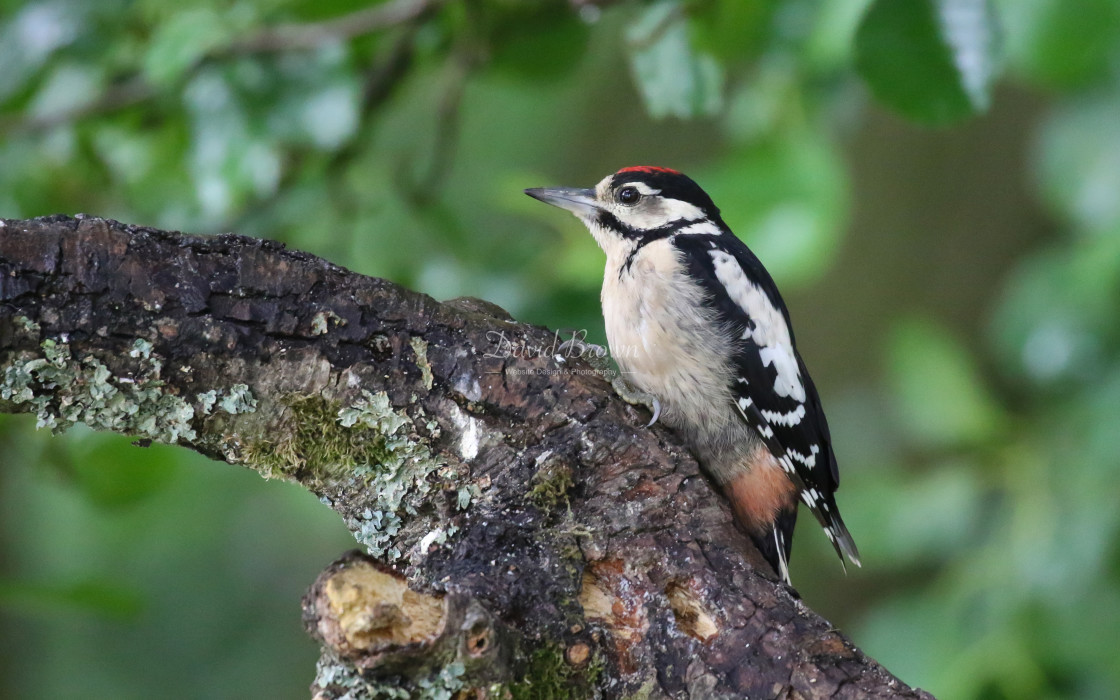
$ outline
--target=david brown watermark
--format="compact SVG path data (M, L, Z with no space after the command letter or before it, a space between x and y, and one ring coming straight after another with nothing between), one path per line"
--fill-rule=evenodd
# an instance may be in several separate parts
M555 332L551 344L531 344L521 340L510 340L503 331L487 331L487 339L495 345L492 350L484 354L484 358L497 359L520 358L534 359L553 358L561 361L573 358L585 358L595 366L591 368L570 368L551 366L547 367L509 368L506 371L512 374L533 374L544 375L567 374L600 374L604 371L597 365L604 365L609 353L606 347L587 343L588 330L582 329L563 333L559 331ZM639 349L633 346L625 346L615 349L614 357L635 357Z

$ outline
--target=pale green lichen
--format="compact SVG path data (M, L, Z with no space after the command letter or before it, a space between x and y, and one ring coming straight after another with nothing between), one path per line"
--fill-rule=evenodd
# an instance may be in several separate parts
M455 662L446 665L437 673L433 673L415 680L412 688L391 680L378 681L365 678L358 670L341 662L322 658L317 665L313 687L341 689L347 691L342 697L354 700L450 700L465 688L463 663Z
M351 406L338 410L337 415L339 424L347 428L358 426L374 429L386 435L393 435L401 428L412 423L408 416L394 410L386 393L382 392L374 394L364 389L362 393L363 398L359 399Z
M210 415L214 406L217 402L218 394L217 390L208 390L210 391L198 393L196 397L198 404L198 411L202 416Z
M386 394L363 391L364 397L349 408L340 410L338 415L339 423L346 427L364 426L378 433L382 439L381 448L368 454L377 461L359 466L355 473L367 478L370 490L377 495L378 509L368 508L362 511L360 518L349 524L357 539L365 546L372 556L396 560L402 555L392 542L402 527L402 514L415 514L431 491L428 475L440 466L432 457L427 447L416 437L409 438L407 429L412 423L405 414L393 410Z
M415 433L412 419L403 412L394 409L387 394L364 391L359 398L347 406L318 396L289 395L280 400L288 409L285 429L273 432L285 436L276 441L262 440L248 445L242 454L245 462L267 476L294 477L318 490L329 490L341 486L347 491L371 494L370 505L355 514L343 514L347 525L358 541L375 557L391 560L399 559L402 554L395 541L402 528L404 516L417 514L434 488L428 477L443 467L433 457L425 442Z
M37 334L39 333L41 329L40 324L25 316L17 316L13 318L13 322L20 328L28 333Z
M218 408L231 415L235 415L256 412L258 403L247 384L239 383L231 386L218 402Z
M417 681L417 686L420 692L417 700L449 700L465 686L462 677L464 673L464 665L458 662L454 662L442 668L438 674L422 678Z
M95 429L108 430L168 443L197 440L198 436L192 424L198 412L195 405L170 391L160 376L164 363L152 353L152 343L141 339L136 340L128 355L141 361L138 370L131 376L115 376L107 366L94 356L74 357L64 335L61 339L45 339L40 343L41 357L12 359L3 369L0 398L35 413L38 427L60 432L80 422ZM255 402L244 384L234 392L236 400L222 409L229 413L252 412ZM215 400L223 392L214 391Z
M314 336L323 335L328 332L330 323L337 325L345 325L346 321L330 310L316 312L312 319L311 326L311 334Z
M479 488L472 484L468 486L463 486L458 489L457 496L457 506L458 510L463 511L467 509L473 497L478 497Z
M133 358L138 358L149 359L153 348L152 343L144 339L136 339L129 354Z
M433 375L430 364L427 358L427 350L428 344L423 338L416 336L410 337L410 345L414 353L416 360L416 365L420 369L422 382L426 389L431 390L433 386Z
M354 700L450 700L472 687L463 662L454 661L433 672L418 678L373 680L362 675L360 671L341 661L323 657L318 663L313 687L345 692L340 696ZM518 700L583 700L600 695L596 689L606 664L598 651L593 651L591 658L583 668L575 668L565 660L564 649L560 644L547 644L529 654L525 676L515 682L484 685L488 697Z

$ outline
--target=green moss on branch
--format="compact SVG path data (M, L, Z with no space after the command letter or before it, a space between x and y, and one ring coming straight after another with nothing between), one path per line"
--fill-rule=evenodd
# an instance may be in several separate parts
M418 435L412 420L406 413L394 409L385 393L363 391L361 398L348 405L319 396L291 395L281 398L286 414L284 429L272 432L281 436L275 440L263 438L249 443L242 451L243 462L266 475L294 478L320 492L330 483L345 483L347 490L369 494L368 505L356 514L344 515L347 525L372 556L389 560L399 559L402 554L394 542L406 516L417 513L434 488L429 477L444 467L433 456L425 440ZM436 532L426 543L441 543L455 531L452 525ZM429 424L429 431L438 430L434 424Z

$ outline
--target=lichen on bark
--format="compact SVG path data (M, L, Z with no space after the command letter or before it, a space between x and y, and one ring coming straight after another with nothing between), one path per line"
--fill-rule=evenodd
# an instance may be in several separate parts
M39 352L25 352L13 355L1 364L0 400L9 402L15 410L28 410L36 415L36 427L62 432L80 422L95 429L115 431L173 445L199 438L193 424L217 411L232 415L256 411L256 402L246 384L234 384L224 389L213 389L186 399L169 390L161 377L164 361L152 352L152 344L143 339L135 339L127 356L135 360L132 372L116 373L93 353L74 351L65 336L44 338L39 343ZM20 316L14 323L25 332L35 334L41 330L38 324Z
M331 498L323 493L330 487L364 491L371 496L362 509L345 515L346 524L371 555L393 561L403 556L395 541L404 518L417 514L437 484L451 485L459 474L434 457L425 438L419 437L407 412L394 409L386 393L362 390L359 397L348 405L316 395L283 395L279 401L284 418L269 434L249 441L242 450L243 462L267 476L288 478L308 485L329 505ZM456 529L451 525L433 539L442 544ZM425 428L433 438L439 435L438 425L431 421Z

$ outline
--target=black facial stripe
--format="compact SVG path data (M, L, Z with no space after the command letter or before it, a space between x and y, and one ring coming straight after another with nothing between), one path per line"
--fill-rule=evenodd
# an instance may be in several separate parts
M640 239L646 232L632 227L622 222L614 215L608 211L604 210L600 210L598 217L598 222L603 226L616 232L625 238L630 239Z
M637 241L637 245L630 251L619 272L620 280L624 273L628 272L638 252L647 245L655 241L670 237L678 231L693 224L703 221L703 219L678 219L655 229L638 230L621 223L614 215L604 211L600 215L600 223L617 231L626 238ZM606 223L609 216L610 223Z
M655 229L637 229L620 221L616 216L605 210L600 210L598 217L598 224L615 231L625 238L639 241L641 245L663 238L668 237L680 229L704 220L705 219L677 219Z

